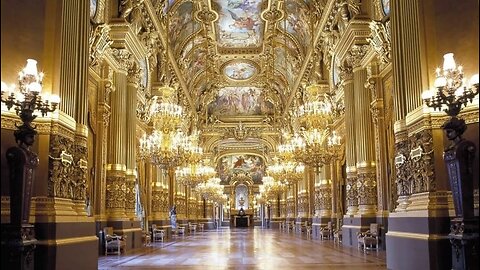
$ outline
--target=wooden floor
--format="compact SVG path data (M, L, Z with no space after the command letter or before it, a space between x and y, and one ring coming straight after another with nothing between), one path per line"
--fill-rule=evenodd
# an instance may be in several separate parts
M100 257L98 263L99 269L276 269L363 269L386 269L384 251L377 252L373 251L364 252L350 247L335 246L331 240L317 240L308 239L304 236L297 235L276 230L256 228L252 229L230 229L226 228L215 231L198 232L194 235L176 237L172 241L164 243L154 242L151 246L136 250L120 256L114 255Z

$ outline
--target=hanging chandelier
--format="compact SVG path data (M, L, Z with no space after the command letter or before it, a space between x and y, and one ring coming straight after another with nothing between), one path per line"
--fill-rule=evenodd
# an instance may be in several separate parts
M149 159L154 165L165 166L171 166L175 167L182 163L182 142L184 139L183 134L181 131L165 133L161 131L156 130L148 136L146 134L140 139L140 143L138 155L141 159Z
M268 175L272 177L276 180L284 184L288 185L292 185L303 179L305 167L303 163L299 162L291 161L279 161L278 158L274 158L275 162L274 164L268 166L267 169Z
M162 96L162 101L152 104L153 108L151 109L153 125L154 129L165 133L169 133L173 131L178 127L182 120L183 114L183 107L172 102L172 97L175 91L175 89L169 86L164 86L158 89Z
M300 123L308 129L314 128L319 129L323 129L327 128L334 118L344 111L343 103L335 101L335 95L332 91L328 92L328 85L313 84L307 87L306 86L307 101L299 107L298 112ZM323 93L323 99L319 99Z
M321 167L326 164L329 164L332 160L338 156L341 143L341 138L335 131L328 137L329 130L322 130L314 129L305 131L303 135L306 139L306 144L305 151L302 156L303 163L316 167Z
M260 187L260 191L263 196L267 198L274 198L278 196L280 194L286 191L288 187L287 185L275 180L272 176L266 176L262 178L263 185L261 186Z
M209 178L208 181L199 184L195 189L205 200L215 200L219 199L223 197L223 186L220 184L221 180L220 178Z
M187 164L194 164L199 163L203 156L203 149L198 144L198 139L199 135L198 132L194 132L189 136L185 137L184 141L182 143L182 150L183 162Z
M206 166L202 164L192 164L179 168L175 171L176 179L182 184L186 186L195 187L202 183L205 183L209 179L215 176L216 172L214 168L210 166Z

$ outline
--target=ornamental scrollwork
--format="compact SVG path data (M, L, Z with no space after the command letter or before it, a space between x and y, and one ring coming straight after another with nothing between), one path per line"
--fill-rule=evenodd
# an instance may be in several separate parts
M411 184L412 178L410 170L410 160L409 156L410 150L408 140L404 140L395 144L395 160L396 176L395 180L397 192L397 196L406 196L411 194Z
M94 66L98 65L99 61L106 50L114 41L109 37L110 27L105 24L98 24L91 27L94 28L90 31L89 42L89 65Z
M49 176L47 192L49 197L67 198L72 199L74 196L74 188L75 184L73 179L74 169L74 157L72 154L72 150L73 140L59 135L51 135L51 140L49 153Z
M359 205L377 205L377 193L376 172L365 172L363 173L357 173L357 179L358 201Z
M371 38L367 38L367 40L370 44L377 54L379 58L382 63L387 63L391 62L391 39L390 20L384 23L380 21L371 21L369 25L371 32Z
M434 167L433 139L431 130L424 130L415 134L409 138L410 146L410 153L409 153L411 162L409 171L412 176L412 193L419 193L436 190Z
M356 183L357 179L356 174L351 173L347 173L346 186L346 197L347 205L350 206L358 206L357 187Z
M72 191L73 189L72 199L85 201L86 199L87 180L88 168L87 146L77 142L76 141L73 145L72 149L74 161L73 164L71 184L72 184Z
M106 209L125 209L126 189L126 184L124 176L117 176L111 175L107 177L106 200Z

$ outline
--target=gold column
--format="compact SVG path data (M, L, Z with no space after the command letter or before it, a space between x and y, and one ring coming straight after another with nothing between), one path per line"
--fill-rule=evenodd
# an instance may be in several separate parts
M126 200L125 205L127 217L131 219L135 219L136 193L135 184L137 175L136 174L136 127L137 119L136 115L137 99L137 91L140 79L140 70L135 62L130 62L127 77L127 83L126 100L128 101L126 104L126 118L124 119L126 128L125 132L126 168Z
M354 79L355 116L356 163L357 173L357 179L359 214L363 215L376 214L377 193L376 189L375 156L372 118L370 110L370 90L365 88L365 82L367 78L367 71L359 65L368 48L368 45L353 45L349 53L347 61L351 62L353 67Z
M332 213L332 194L331 179L329 179L330 173L330 166L326 165L319 172L320 179L318 187L319 191L319 216L322 218L330 218Z
M356 214L358 210L357 188L356 181L357 177L356 164L356 153L355 146L356 148L355 135L355 102L352 67L349 65L342 65L344 66L339 66L341 82L341 86L344 90L345 110L345 123L346 131L345 138L346 170L347 175L346 184L347 215L351 216Z
M106 196L105 192L106 188L106 171L103 165L107 163L108 135L110 123L111 110L109 104L110 102L110 93L114 90L113 79L113 70L106 66L102 67L101 76L103 79L99 86L98 93L98 115L102 117L97 117L97 128L98 130L96 136L97 145L95 155L94 174L95 178L93 182L95 183L94 190L94 197L91 202L93 206L95 216L97 221L105 221L107 217L105 208Z
M152 219L153 220L157 221L162 219L162 213L161 215L163 205L162 204L163 199L162 182L162 173L160 169L158 167L152 166L152 173L153 171L152 178L152 184L151 182L152 192L151 205L152 205L151 209L151 213Z
M387 145L385 117L384 104L384 96L381 78L378 74L379 72L379 65L375 63L368 67L367 68L367 81L365 82L365 86L370 92L372 96L372 101L370 105L370 109L373 117L376 155L376 168L377 190L377 196L378 214L381 216L388 216L389 208L388 204L390 195L390 190L387 171L388 167Z
M126 134L125 135L126 128L126 106L127 84L127 75L123 72L116 72L114 76L115 90L111 96L111 122L109 134L109 138L107 174L106 206L108 214L110 220L123 219L126 217L125 212L126 188L127 189L125 178L126 174L126 163L125 156Z

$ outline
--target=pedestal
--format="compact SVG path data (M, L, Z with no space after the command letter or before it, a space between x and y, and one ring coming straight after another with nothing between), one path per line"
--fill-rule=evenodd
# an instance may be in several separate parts
M1 269L20 269L25 270L34 269L34 251L37 241L34 234L34 226L29 224L18 226L11 226L9 223L1 226L2 227L1 236Z

